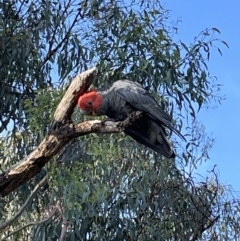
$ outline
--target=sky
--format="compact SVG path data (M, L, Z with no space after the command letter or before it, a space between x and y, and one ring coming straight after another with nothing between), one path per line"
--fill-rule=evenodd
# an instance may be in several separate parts
M218 108L202 109L198 115L198 119L203 123L206 128L206 132L215 138L215 142L210 154L210 160L201 166L201 172L206 172L211 170L216 163L218 173L221 183L227 185L231 185L234 190L240 193L240 157L239 153L240 149L240 142L238 138L240 137L240 27L240 13L239 15L240 4L240 0L233 0L229 1L223 0L164 0L163 4L165 8L170 10L170 20L175 21L180 18L181 22L178 25L178 35L174 38L179 39L185 43L192 43L194 38L203 30L214 27L221 31L219 38L227 42L229 49L220 45L223 55L221 56L216 49L211 49L211 56L208 65L211 76L216 76L219 82L222 86L221 94L225 95L225 99Z

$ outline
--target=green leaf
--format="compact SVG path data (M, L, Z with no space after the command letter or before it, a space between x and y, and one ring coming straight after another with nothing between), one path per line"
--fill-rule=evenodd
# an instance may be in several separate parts
M217 48L217 49L221 56L222 56L222 52L221 52L220 48Z
M184 49L189 53L189 50L185 43L184 43L180 41L181 44Z
M221 33L220 30L214 27L211 29L220 34Z
M229 45L227 44L228 43L222 40L222 42L225 46L229 48Z

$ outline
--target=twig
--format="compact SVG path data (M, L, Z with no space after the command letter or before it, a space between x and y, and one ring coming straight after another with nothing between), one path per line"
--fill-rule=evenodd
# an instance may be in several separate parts
M29 223L21 227L20 227L7 235L8 236L3 237L0 241L6 241L7 239L7 238L20 231L23 229L27 228L27 227L35 225L39 225L46 222L53 217L54 213L55 214L57 210L57 208L55 208L48 217L42 220L37 221L33 222L29 222Z
M47 175L37 184L32 192L23 205L15 215L11 218L4 222L5 223L0 224L0 231L1 231L7 227L8 226L22 214L28 206L29 204L32 200L39 190L47 181Z

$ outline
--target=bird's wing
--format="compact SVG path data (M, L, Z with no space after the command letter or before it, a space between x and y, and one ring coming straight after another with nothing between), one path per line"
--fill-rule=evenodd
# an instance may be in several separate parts
M130 104L135 108L140 111L144 112L160 124L163 124L182 138L185 139L178 130L175 129L172 124L172 119L169 114L167 114L151 95L139 84L129 81L121 80L114 83L116 83L115 88L115 90L124 100Z
M162 155L168 158L174 158L175 156L171 143L168 141L165 135L164 130L161 126L157 126L157 129L153 128L155 130L151 130L152 125L148 125L149 120L144 120L144 117L140 117L140 119L125 128L124 132L130 136L138 142L148 147ZM151 138L152 133L154 136L154 138ZM151 132L154 131L154 133Z

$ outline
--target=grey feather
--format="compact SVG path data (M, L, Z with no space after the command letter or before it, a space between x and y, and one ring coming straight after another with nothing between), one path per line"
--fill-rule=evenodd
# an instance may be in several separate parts
M143 112L143 115L125 129L125 133L129 135L140 143L147 146L168 158L176 157L171 144L167 138L165 127L170 129L183 139L185 139L178 130L173 127L171 116L163 110L163 109L150 94L138 83L127 80L118 80L107 90L99 92L103 97L103 103L96 114L101 115L105 115L117 121L121 121L125 119L134 111L138 110Z

